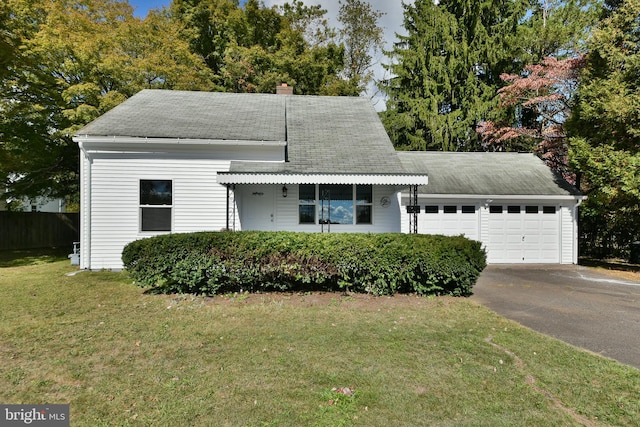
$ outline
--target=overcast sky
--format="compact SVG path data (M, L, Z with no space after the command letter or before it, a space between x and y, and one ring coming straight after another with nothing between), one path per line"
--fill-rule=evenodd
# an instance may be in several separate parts
M413 4L415 0L368 0L373 9L384 13L385 15L380 19L379 24L384 30L385 49L389 50L396 40L395 33L403 34L403 10L402 3L409 4ZM327 16L332 27L337 28L338 24L337 17L340 5L338 0L302 0L307 5L318 5L327 10ZM128 0L135 9L136 16L144 17L150 8L160 8L163 6L167 6L172 2L169 0ZM384 70L379 63L375 68L375 78L378 80L386 77ZM262 0L265 5L270 6L283 4L288 0ZM375 97L374 103L377 110L381 110L385 108L384 103L379 97ZM377 61L387 63L388 59L380 55Z

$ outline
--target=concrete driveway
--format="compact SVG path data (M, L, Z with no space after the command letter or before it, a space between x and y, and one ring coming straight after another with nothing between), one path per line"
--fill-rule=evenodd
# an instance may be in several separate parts
M532 329L640 369L640 282L619 280L582 266L531 265L490 265L483 271L474 290L472 299L505 317L516 321Z

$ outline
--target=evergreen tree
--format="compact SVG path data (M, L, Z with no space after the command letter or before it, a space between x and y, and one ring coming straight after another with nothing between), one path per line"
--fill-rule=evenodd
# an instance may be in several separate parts
M632 240L640 239L640 18L640 0L626 0L618 7L607 12L608 16L594 32L589 44L587 62L578 91L578 101L567 125L573 137L570 141L570 165L582 176L581 188L588 194L588 198L581 208L583 229L589 237L588 242L590 247L604 247L606 251L624 250Z
M443 0L436 4L430 0L418 0L412 5L404 5L404 25L407 35L402 35L390 53L392 61L388 68L394 76L382 86L389 98L383 120L394 144L400 149L421 150L469 151L479 148L475 125L489 117L496 104L496 91L501 85L500 74L519 72L522 65L513 59L518 57L518 25L525 17L528 8L525 0Z
M525 18L518 27L518 41L521 48L518 54L518 60L526 64L541 64L548 57L559 59L570 57L576 57L585 51L585 43L599 17L601 10L601 0L534 0Z

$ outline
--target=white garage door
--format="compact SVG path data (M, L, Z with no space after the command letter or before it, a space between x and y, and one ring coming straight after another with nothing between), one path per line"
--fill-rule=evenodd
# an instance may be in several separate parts
M517 205L489 205L488 222L488 235L484 242L487 249L489 263L560 263L559 224L559 216L558 209L553 206Z
M418 229L420 233L427 234L458 235L463 235L472 240L479 240L479 210L477 205L450 204L421 205L421 213L418 217Z

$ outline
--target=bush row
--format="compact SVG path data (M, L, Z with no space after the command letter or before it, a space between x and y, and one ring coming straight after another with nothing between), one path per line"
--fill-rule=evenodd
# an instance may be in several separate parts
M486 264L486 254L480 243L461 237L389 233L377 234L268 232L248 231L244 232L207 232L163 235L132 242L124 248L122 258L125 268L141 287L153 286L169 293L212 294L239 291L284 291L343 290L380 295L391 295L395 293L415 293L421 295L437 295L446 294L458 296L470 295L474 284Z

